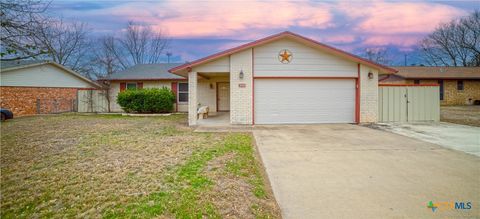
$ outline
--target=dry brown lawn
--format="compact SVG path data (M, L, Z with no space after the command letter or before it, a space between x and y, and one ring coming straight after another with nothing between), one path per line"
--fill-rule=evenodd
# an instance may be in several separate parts
M174 218L279 218L280 213L264 177L259 159L255 155L252 138L249 134L194 133L186 124L185 115L177 115L166 117L126 117L111 115L87 115L68 114L60 115L27 117L10 120L1 124L1 218L63 218L68 217L119 218L151 218L155 217Z
M480 106L442 106L441 109L441 121L454 123L466 125L476 126L480 127Z

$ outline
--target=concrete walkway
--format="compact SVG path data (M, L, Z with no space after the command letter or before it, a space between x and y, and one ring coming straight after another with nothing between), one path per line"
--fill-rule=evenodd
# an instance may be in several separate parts
M257 145L275 196L285 218L425 218L464 217L480 217L480 158L469 154L452 150L404 136L360 126L344 124L332 125L256 126L253 131ZM471 202L473 208L469 210L448 209L441 206L434 212L426 206L430 200L435 204L441 202Z
M437 123L430 123L396 123L374 124L374 128L377 128L428 142L475 155L480 157L480 127L469 126L443 122Z

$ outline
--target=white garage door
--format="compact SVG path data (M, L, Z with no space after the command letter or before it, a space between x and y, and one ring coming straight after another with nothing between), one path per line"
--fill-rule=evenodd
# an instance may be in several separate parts
M254 107L255 119L255 124L283 124L314 123L353 123L355 111L355 80L351 79L255 79L255 103Z

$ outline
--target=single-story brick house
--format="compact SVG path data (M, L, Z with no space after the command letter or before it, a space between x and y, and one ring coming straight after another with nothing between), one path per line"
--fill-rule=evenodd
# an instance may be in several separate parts
M77 97L77 91L80 89L99 89L100 85L65 67L57 63L49 61L29 60L21 61L2 61L0 64L0 107L11 110L15 116L32 115L41 113L43 114L57 112L74 111Z
M475 100L480 100L480 67L437 67L415 66L408 67L393 67L399 71L395 74L387 75L381 75L379 79L379 83L386 84L440 84L440 99L441 105L466 105L473 104Z
M378 109L378 74L394 74L396 70L373 62L294 33L288 32L283 32L172 68L168 72L188 79L188 109L190 125L197 125L197 110L199 106L209 106L211 112L228 111L230 124L280 124L313 123L353 123L376 122Z
M114 73L104 80L110 82L110 108L112 112L120 112L122 111L121 107L117 104L116 100L118 93L126 89L157 88L167 87L173 90L177 95L175 107L175 111L180 112L188 112L188 82L185 78L168 72L169 69L181 65L178 63L161 63L159 64L139 64L125 70Z

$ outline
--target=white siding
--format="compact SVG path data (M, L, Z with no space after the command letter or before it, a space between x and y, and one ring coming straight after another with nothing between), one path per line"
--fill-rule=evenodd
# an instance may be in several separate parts
M3 86L16 86L39 87L56 87L79 88L94 88L91 84L80 78L72 74L52 65L48 64L47 65L43 65L20 69L5 72L1 72L0 85Z
M170 89L171 87L171 81L144 81L143 83L143 87L146 88L160 88L165 87Z
M351 79L322 79L294 79L257 79L255 82L255 122L256 124L321 123L353 123L355 110L355 80Z
M205 72L229 72L230 70L230 61L229 56L227 56L216 60L197 66L192 69L192 71L200 73Z
M357 64L351 61L346 60L316 49L312 48L300 43L286 39L282 39L259 47L255 47L254 52L255 76L306 76L329 77L357 77ZM281 63L278 59L278 53L285 48L292 53L292 59L290 63L286 64Z

